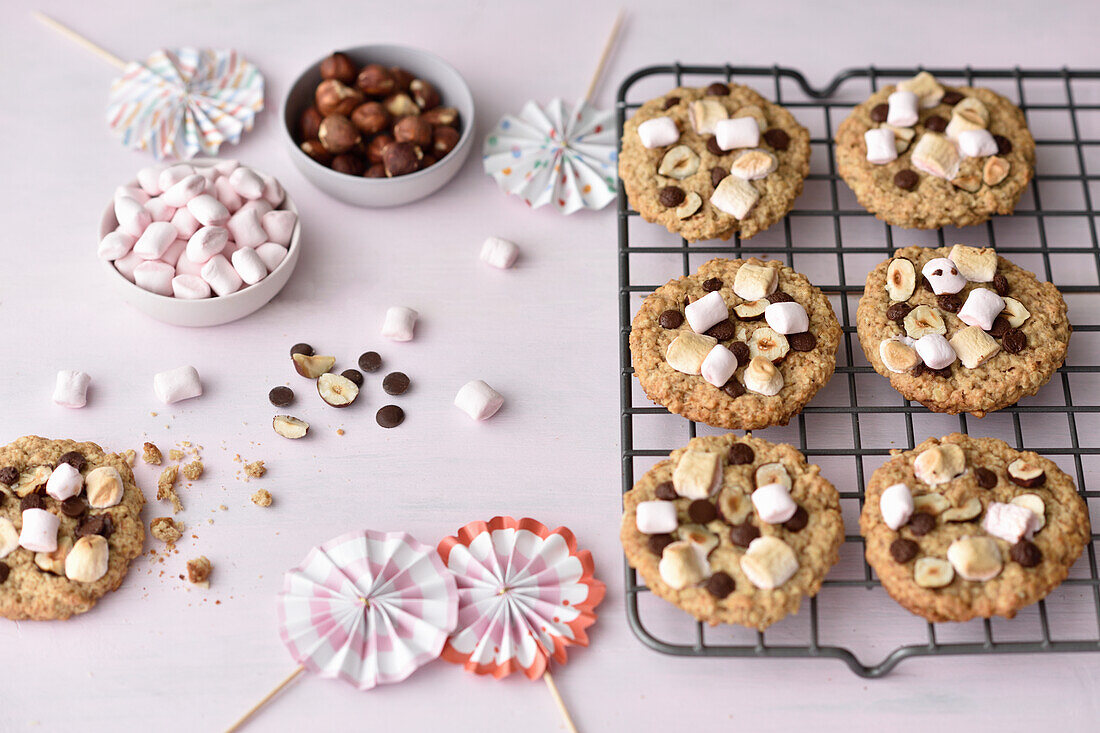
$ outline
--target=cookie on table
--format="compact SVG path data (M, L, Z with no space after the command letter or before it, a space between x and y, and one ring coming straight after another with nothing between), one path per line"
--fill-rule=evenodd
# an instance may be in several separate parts
M695 274L670 281L647 297L633 320L629 341L635 374L649 399L684 417L717 427L748 430L786 424L833 375L841 330L828 298L802 275L777 261L715 259L703 264Z
M119 587L132 560L141 553L145 534L140 515L145 500L124 458L106 452L94 443L26 436L0 449L0 616L15 620L54 620L89 611L103 595Z
M930 229L951 225L960 227L983 223L996 214L1011 214L1034 173L1035 144L1022 111L1011 101L984 87L945 87L926 71L915 77L881 89L853 110L836 131L836 155L838 171L864 208L889 224L905 228Z
M1088 510L1070 478L1051 461L1029 451L1017 451L999 439L971 437L955 433L940 439L929 438L912 451L893 451L893 457L873 473L867 487L859 526L866 541L866 558L890 596L908 610L932 622L955 621L998 615L1010 618L1021 608L1041 599L1064 580L1091 535Z
M714 83L704 88L679 87L642 105L624 127L618 171L632 207L647 221L659 223L688 240L729 239L735 231L746 240L782 219L791 209L809 171L810 135L785 108L768 101L751 88L735 84Z
M837 562L844 532L837 491L799 451L789 445L775 444L749 435L742 438L731 435L698 437L653 467L624 496L624 512L620 536L628 561L640 574L651 591L711 625L722 623L738 624L761 630L799 609L803 599L815 596L827 572Z
M857 312L857 331L866 357L878 373L889 378L892 386L907 399L917 401L933 411L954 414L966 412L978 417L1013 404L1038 392L1065 361L1071 330L1065 300L1053 284L1039 281L1034 275L988 249L959 244L941 248L905 247L870 271Z

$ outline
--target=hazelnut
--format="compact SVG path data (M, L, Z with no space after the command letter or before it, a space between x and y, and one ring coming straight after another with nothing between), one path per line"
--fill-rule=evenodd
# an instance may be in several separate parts
M362 132L368 134L374 134L386 129L390 123L390 115L380 103L371 101L364 103L355 109L351 117L352 123Z
M460 134L455 128L446 126L441 126L434 129L432 140L432 152L439 157L443 157L453 150L460 138Z
M317 107L322 115L327 116L335 114L348 115L363 102L363 95L357 90L350 87L335 79L330 79L321 82L316 89L315 98Z
M438 161L436 157L430 154L424 154L421 159L420 164L420 169L423 169L435 164Z
M319 129L323 116L316 107L309 107L302 115L299 121L299 138L302 140L313 140L318 138Z
M380 163L376 163L369 167L364 174L364 177L369 178L386 178L384 166Z
M394 142L394 138L388 134L384 133L374 137L368 145L366 153L368 161L373 164L383 163L383 152L386 146Z
M458 112L455 108L447 107L437 107L423 112L422 118L434 126L444 125L445 126L457 127L458 119Z
M355 80L357 68L353 61L344 53L335 52L321 62L320 71L322 78L326 80L331 79L337 80L345 84L349 84Z
M415 102L419 108L426 110L434 108L440 105L441 99L439 92L430 83L420 79L414 79L410 85L410 91Z
M385 147L383 151L383 163L387 177L391 177L409 174L418 170L422 154L419 148L408 142L393 142Z
M307 140L301 144L300 149L314 160L324 165L328 165L332 161L332 156L323 146L319 140Z
M393 92L395 85L392 73L384 67L378 64L369 64L361 69L356 79L356 85L360 91L367 95L378 96L384 96Z
M396 142L409 142L422 147L426 147L432 143L432 126L422 120L417 116L402 117L394 126L393 133Z
M353 148L360 140L359 132L347 117L340 115L331 115L325 117L321 124L319 132L319 139L326 150L334 154L344 153Z
M358 154L346 153L337 156L332 159L331 168L338 172L350 175L358 176L362 175L365 166L363 160Z
M412 99L406 93L397 93L390 96L383 100L383 104L387 111L395 118L410 115L419 115L420 109Z
M415 76L401 67L394 66L389 68L395 83L394 91L408 91Z

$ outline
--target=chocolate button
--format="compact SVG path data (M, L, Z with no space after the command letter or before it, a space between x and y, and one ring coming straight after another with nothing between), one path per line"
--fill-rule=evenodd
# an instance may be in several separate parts
M723 392L730 397L735 399L738 398L746 393L746 389L741 383L737 381L736 377L732 377L722 388Z
M113 533L113 524L110 515L97 515L88 516L80 523L75 532L76 539L86 536L97 535L107 538Z
M1007 331L1002 338L1002 346L1007 353L1014 354L1019 353L1027 347L1027 337L1021 330L1014 328Z
M937 296L937 303L940 309L952 313L956 313L962 308L962 299L956 294L945 293Z
M707 292L712 292L720 290L724 284L720 278L710 278L703 282L703 289Z
M994 275L992 283L997 294L1003 297L1009 293L1009 285L1006 276L998 273Z
M393 428L399 425L403 422L405 415L403 411L399 406L393 405L386 405L379 409L376 415L376 420L379 425L384 428Z
M354 369L347 369L341 373L341 376L345 377L360 387L364 384L364 377L362 373Z
M387 394L394 395L400 395L406 392L410 385L410 381L407 375L401 372L393 372L385 376L382 385L384 390Z
M712 155L720 157L727 154L728 151L723 150L718 144L716 137L712 136L706 141L706 148Z
M748 522L733 526L730 532L730 540L734 545L747 548L752 541L760 536L760 530Z
M1002 338L1010 329L1010 327L1007 319L998 315L994 320L988 333L995 338Z
M727 319L716 324L706 331L705 335L712 337L720 341L727 341L733 339L736 334L736 329L733 323Z
M798 506L795 513L782 525L788 531L795 533L799 532L807 526L808 522L808 513L803 507Z
M666 110L680 103L681 97L676 96L666 98L664 105L664 109Z
M8 578L10 574L10 567L4 562L0 561L0 584L4 583Z
M369 373L377 371L382 366L382 358L377 352L369 351L362 354L358 359L358 365L361 370Z
M20 473L19 470L12 466L7 466L0 469L0 482L9 486L17 482Z
M753 449L748 445L744 443L735 443L730 448L728 454L728 463L731 465L742 465L754 462L755 455Z
M674 329L679 327L683 322L683 316L679 311L671 310L665 310L659 317L658 321L660 326L667 329Z
M905 303L894 303L887 308L886 314L887 318L900 324L913 308Z
M675 540L670 534L656 534L650 536L648 539L648 547L650 551L659 556L661 556L665 548Z
M933 115L925 120L924 124L927 130L931 132L941 133L945 131L948 121L940 115Z
M298 354L309 356L314 355L314 350L311 345L304 343L298 343L291 347L290 352L291 356Z
M781 129L773 128L766 131L763 136L765 142L775 150L784 151L788 148L790 140L788 133Z
M816 347L817 343L816 337L811 332L798 332L800 333L788 334L787 337L788 343L791 349L800 352L807 352L811 351Z
M893 179L894 185L903 190L909 191L915 188L919 182L919 175L910 169L904 169L897 172Z
M269 392L269 401L274 405L280 407L286 406L292 403L294 399L294 393L291 388L284 386L278 386L273 388Z
M1029 540L1023 539L1010 548L1010 558L1022 566L1028 568L1034 567L1040 563L1042 559L1042 553L1036 545Z
M711 170L711 181L713 187L717 187L722 180L729 175L728 171L725 169L720 167L716 167Z
M655 494L657 499L671 501L680 498L675 490L674 485L671 481L666 481L659 484L655 487Z
M82 472L86 466L87 461L84 455L77 451L69 451L60 456L59 463L67 463L73 467L77 472Z
M664 186L658 192L658 199L660 204L671 209L678 206L685 200L685 192L677 186Z
M1013 146L1011 142L1007 137L1000 135L992 135L993 139L997 146L999 155L1006 155L1011 153L1013 149Z
M62 513L69 517L74 518L78 517L84 513L87 509L87 504L84 498L80 496L73 496L64 500L61 504L61 509Z
M795 298L784 292L778 290L766 297L770 304L794 302Z
M919 553L919 545L914 541L902 538L900 538L892 542L889 549L891 555L895 562L902 564L906 563L913 559Z
M691 520L698 524L706 524L717 518L717 511L714 504L710 501L706 499L699 499L691 502L688 507L688 515Z
M45 501L44 496L40 490L26 495L21 500L21 511L25 511L29 509L45 509Z
M709 96L720 96L729 94L730 90L727 84L718 82L714 82L706 87L705 94Z
M954 90L946 91L941 99L941 103L946 105L953 106L959 103L964 97L964 95Z
M718 571L711 576L706 582L705 587L708 592L717 599L723 599L730 595L735 589L736 585L734 579L729 575L722 571Z
M889 108L887 104L883 103L884 104L879 104L872 108L870 112L870 117L872 121L881 123L882 122L886 122L888 117Z
M907 526L915 536L923 536L932 530L936 525L936 520L934 516L925 512L916 512L911 517Z
M728 347L737 359L739 366L746 365L750 359L750 350L747 344L738 340Z
M997 485L998 481L996 473L984 467L979 467L974 469L975 478L978 486L984 489L992 489Z

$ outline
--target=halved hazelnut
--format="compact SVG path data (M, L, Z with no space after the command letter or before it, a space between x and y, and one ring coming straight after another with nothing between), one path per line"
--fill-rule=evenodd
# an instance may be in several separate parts
M747 341L751 357L762 356L777 364L785 358L789 351L789 344L787 338L768 327L755 328Z
M331 356L296 354L292 354L292 358L296 370L301 376L312 379L317 379L323 374L329 372L335 364L335 357Z
M276 433L283 437L290 439L299 439L305 436L308 432L309 428L309 424L295 417L287 415L276 415L273 419L273 428Z
M318 392L323 401L331 406L341 408L351 405L359 395L359 387L347 377L331 373L323 373L318 379L317 384Z
M934 493L913 496L914 512L922 512L927 513L933 516L937 516L950 509L950 503L942 494Z
M981 500L976 497L972 497L965 502L962 506L949 508L941 513L941 518L946 522L963 522L971 520L980 515L983 509Z
M771 484L778 483L790 490L792 486L792 479L782 463L776 462L762 465L757 469L754 476L757 488Z
M1019 458L1010 463L1007 468L1010 479L1016 484L1025 488L1032 488L1040 486L1045 482L1045 473L1042 467L1038 463L1028 459L1023 458Z
M762 318L766 309L770 303L767 299L759 299L757 300L739 304L734 307L734 311L738 318L743 321L754 321Z

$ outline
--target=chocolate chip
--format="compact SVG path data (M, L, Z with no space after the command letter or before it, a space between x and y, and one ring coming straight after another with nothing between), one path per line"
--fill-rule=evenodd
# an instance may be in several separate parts
M1005 275L999 273L994 275L992 283L997 294L1003 297L1009 293L1009 285Z
M1008 321L1005 317L998 315L991 326L988 333L995 338L1002 338L1010 328Z
M870 112L870 117L872 121L879 123L887 121L888 117L889 108L888 104L882 103L884 104L879 104L872 108Z
M926 129L931 132L941 133L944 132L947 126L948 122L944 117L937 115L932 115L926 119L924 123Z
M741 383L737 381L736 377L731 377L721 389L728 396L734 399L738 398L746 393L746 388Z
M893 179L894 185L903 190L909 191L916 187L919 182L919 177L917 173L909 169L904 169L897 172Z
M793 297L783 291L777 291L767 296L767 300L772 304L790 302L796 301Z
M368 351L359 356L358 361L358 365L361 370L369 373L377 371L382 365L382 357L376 352L372 351Z
M710 278L705 281L702 286L707 293L720 290L724 284L720 278L714 277L716 278Z
M347 369L342 372L341 375L353 382L357 386L361 387L364 382L364 377L362 373L355 369Z
M678 207L684 200L686 196L684 191L680 188L675 186L665 186L658 191L658 199L661 205L670 208Z
M0 492L0 508L2 508L5 503L7 499L7 494L3 492Z
M292 403L294 399L294 393L291 388L284 386L278 386L273 388L269 392L269 401L274 405L278 407L286 406Z
M720 600L729 596L735 589L736 585L734 579L728 574L722 571L719 571L711 575L706 582L705 587L708 593Z
M942 268L939 268L933 271L932 270L932 275L938 277L942 276L943 274Z
M945 293L937 296L937 303L940 309L952 313L956 313L962 308L962 300L957 294Z
M1007 331L1002 338L1002 348L1010 354L1015 354L1019 353L1025 349L1027 345L1027 337L1021 330L1014 328Z
M112 533L114 528L110 515L100 514L85 517L75 531L75 537L78 539L85 536L99 535L108 538Z
M709 84L704 93L709 96L721 96L730 94L730 90L727 84L718 82Z
M943 378L950 378L952 374L952 366L950 365L941 369L928 369L926 366L926 372L935 376Z
M926 366L922 363L919 363L909 370L909 375L915 378L921 376L927 371L928 371Z
M400 395L406 392L410 385L410 381L407 375L401 372L392 372L383 379L382 385L383 389L387 394L394 395Z
M720 341L727 341L733 339L736 335L736 329L733 323L728 318L716 324L706 331L705 334Z
M959 103L965 96L959 92L952 90L947 90L941 99L941 103L946 105L953 106Z
M311 345L304 343L298 343L291 347L290 352L291 356L298 354L309 356L314 355L314 350Z
M69 517L75 518L80 516L86 511L88 506L86 500L80 496L73 496L64 500L61 504L61 509L62 513Z
M386 405L379 409L376 414L376 420L379 425L384 428L393 428L399 425L403 422L405 415L403 411L399 406L393 405Z
M923 536L936 527L936 520L934 516L926 512L916 512L911 517L907 525L914 536Z
M17 482L20 474L19 470L12 466L7 466L0 469L0 482L9 486Z
M734 443L729 450L727 460L730 465L742 465L754 462L755 456L753 449L748 445L744 443Z
M666 110L680 103L681 97L676 96L666 98L663 108Z
M919 545L915 542L908 539L900 538L892 542L889 549L891 556L897 563L902 564L906 563L915 558L919 551Z
M746 365L750 359L750 350L748 346L745 342L738 341L733 343L728 347L733 354L737 359L739 366Z
M10 567L4 562L0 561L0 584L4 583L8 578L10 574Z
M722 180L729 175L728 171L725 169L720 167L716 167L711 170L711 179L713 187L717 187Z
M927 278L922 275L921 278L921 286L930 293L934 293L934 290L930 282Z
M60 456L59 463L67 463L73 467L76 471L81 472L83 471L87 464L85 456L78 451L69 451Z
M658 320L660 326L666 329L674 329L679 327L683 322L683 316L679 311L673 310L667 310L662 312Z
M809 517L807 512L803 507L798 506L795 512L787 521L783 523L783 527L787 530L794 533L799 532L807 526Z
M784 151L789 147L790 139L788 133L781 129L773 128L766 131L763 135L764 141L775 150Z
M1013 149L1012 142L1007 137L1000 135L993 135L993 139L997 146L999 155L1006 155L1011 153Z
M659 484L655 488L655 495L657 499L668 501L672 501L679 498L672 481L666 481Z
M683 299L683 306L686 308L691 302L689 296L685 295Z
M1020 541L1012 546L1009 553L1011 559L1026 568L1034 567L1040 563L1042 559L1042 554L1038 547L1030 541L1022 538Z
M687 512L690 519L697 524L706 524L717 518L717 511L714 504L710 501L706 499L699 499L693 501L689 504Z
M735 545L742 547L747 547L755 539L760 536L760 531L753 525L747 521L745 523L732 526L730 533L730 541Z
M997 474L991 470L983 467L974 468L974 473L976 481L979 487L985 489L992 489L997 485L998 481Z
M29 509L45 509L45 498L41 490L38 490L28 494L21 499L21 511L25 511Z
M712 136L706 141L706 148L708 152L715 156L721 157L725 155L730 151L726 151L721 148L718 143L716 137Z
M808 352L813 350L817 344L817 338L810 332L800 332L787 335L788 344L793 351L804 352Z
M671 534L655 534L648 537L648 547L650 551L659 556L661 556L665 548L670 544L675 541Z
M894 303L887 308L886 314L887 318L900 324L913 308L905 303Z

